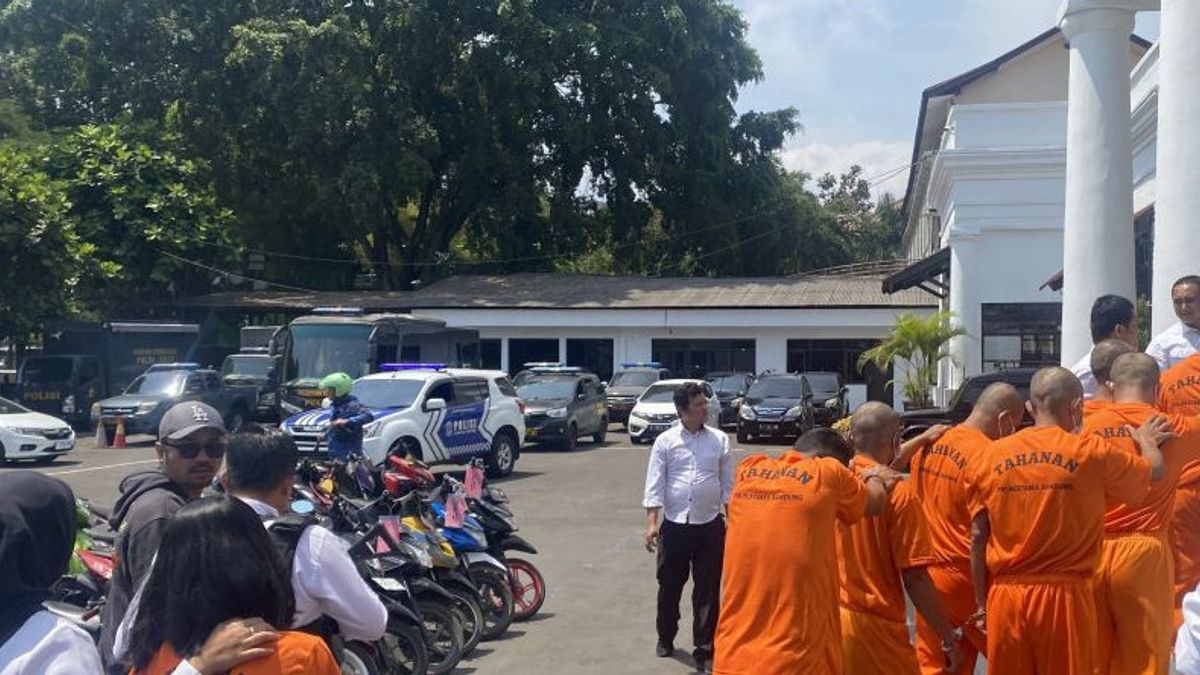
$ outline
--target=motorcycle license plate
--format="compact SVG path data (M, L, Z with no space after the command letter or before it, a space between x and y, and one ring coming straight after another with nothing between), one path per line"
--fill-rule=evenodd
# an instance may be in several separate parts
M74 441L70 439L60 440L55 443L55 449L60 450L68 450L73 449Z
M405 584L400 580L390 577L373 577L373 581L381 588L386 591L395 592L400 592L406 590Z

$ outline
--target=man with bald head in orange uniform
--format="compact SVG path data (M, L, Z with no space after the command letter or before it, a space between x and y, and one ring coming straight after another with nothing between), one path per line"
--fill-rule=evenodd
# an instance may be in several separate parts
M1104 517L1104 539L1099 568L1093 582L1098 619L1100 675L1157 675L1168 672L1173 631L1173 562L1167 537L1176 486L1185 463L1200 458L1200 420L1173 415L1168 418L1176 437L1163 444L1165 472L1162 479L1153 483L1146 498L1135 505L1111 502ZM1101 409L1085 415L1082 433L1099 437L1127 454L1136 456L1139 450L1128 430L1162 413L1155 407L1159 383L1159 368L1153 357L1133 351L1120 355L1112 365L1108 380L1113 400Z
M1113 394L1110 386L1111 380L1111 369L1117 358L1125 354L1137 351L1123 340L1110 339L1098 343L1093 349L1090 360L1090 368L1097 381L1097 388L1092 399L1085 400L1083 409L1085 417L1093 412L1097 412L1113 402Z
M1192 461L1185 464L1180 476L1174 498L1173 513L1169 534L1175 568L1174 585L1175 628L1182 620L1179 610L1183 595L1200 585L1200 461ZM1163 412L1188 416L1200 416L1200 354L1192 354L1171 367L1161 375L1158 405Z
M954 673L962 662L961 634L947 619L927 568L935 561L922 508L909 482L901 481L891 493L884 513L837 527L841 587L840 600L844 664L848 673L863 673L917 675L919 669L906 622L905 590L940 642L941 663ZM850 436L856 452L851 466L859 474L892 462L899 444L901 421L894 411L884 403L870 402L859 407L852 416Z
M1005 675L1092 675L1096 667L1096 604L1088 582L1097 570L1103 534L1102 522L1107 500L1138 503L1148 494L1151 480L1166 472L1157 443L1166 433L1166 421L1156 417L1133 433L1142 449L1142 456L1122 452L1099 437L1074 435L1082 419L1083 390L1077 378L1065 368L1044 368L1033 376L1028 406L1035 425L990 444L980 461L968 464L967 493L973 520L971 561L977 604L985 608L989 671Z
M724 559L722 600L715 642L714 672L720 675L843 675L843 663L837 607L838 579L836 549L832 542L837 522L853 522L868 514L880 514L887 504L887 493L896 483L900 475L883 466L856 476L846 467L853 452L841 436L826 428L816 428L797 439L796 448L775 459L759 453L746 458L737 468L735 485L728 508L729 518Z
M951 623L963 627L964 639L961 645L965 659L957 675L968 675L974 671L978 653L986 653L986 636L967 620L978 611L970 571L970 538L971 520L966 499L964 470L969 462L978 461L992 441L1012 434L1020 427L1024 412L1024 400L1011 384L994 382L983 391L967 419L947 431L931 445L917 451L910 464L911 476L909 480L919 497L928 526L935 560L927 569ZM922 614L917 614L917 657L923 675L935 675L945 672L945 658L939 636Z

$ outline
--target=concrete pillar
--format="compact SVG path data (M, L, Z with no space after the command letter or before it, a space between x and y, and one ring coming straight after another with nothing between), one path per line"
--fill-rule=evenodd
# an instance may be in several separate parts
M558 340L558 351L559 353L558 362L563 364L572 365L577 365L575 364L567 364L567 338L561 336Z
M1184 275L1200 273L1200 180L1200 132L1196 126L1200 118L1200 25L1200 4L1194 0L1162 0L1159 69L1159 86L1154 258L1153 263L1153 333L1157 334L1177 321L1170 297L1171 283Z
M501 362L500 369L506 372L510 372L509 343L509 337L501 337Z
M786 372L787 362L787 337L782 334L777 334L760 337L756 339L756 370L760 373L766 370L772 370L778 372Z
M982 371L981 302L981 290L978 283L979 275L976 271L978 264L978 237L971 234L951 233L949 244L951 251L949 309L954 315L954 324L964 327L968 334L953 339L950 344L951 361L948 365L947 378L942 381L948 389L957 389L965 378L978 374Z
M1066 365L1072 364L1090 349L1090 308L1097 296L1112 293L1133 299L1135 291L1130 102L1130 37L1134 24L1134 12L1127 4L1113 0L1069 0L1059 22L1070 46L1064 238L1064 272L1061 361Z

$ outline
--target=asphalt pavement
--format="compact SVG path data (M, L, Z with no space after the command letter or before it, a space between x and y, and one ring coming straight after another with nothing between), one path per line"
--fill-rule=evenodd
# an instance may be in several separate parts
M508 493L523 536L540 550L529 558L543 572L549 593L540 613L529 622L515 623L503 639L484 643L455 671L462 674L591 675L666 675L693 673L691 654L690 592L685 590L676 657L664 659L655 657L655 557L644 550L642 539L645 517L641 502L649 445L632 445L621 428L614 424L604 445L581 441L575 453L526 446L522 451L513 476L493 482ZM96 448L92 437L82 437L75 450L49 466L9 465L0 471L38 471L64 479L81 496L107 507L117 498L119 481L127 474L156 467L153 439L135 435L126 449ZM751 444L744 446L734 443L737 460L757 452L779 453L785 447Z

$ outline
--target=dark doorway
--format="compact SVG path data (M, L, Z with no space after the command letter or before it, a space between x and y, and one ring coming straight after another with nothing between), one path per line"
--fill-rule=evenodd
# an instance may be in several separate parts
M515 339L509 338L509 370L511 374L522 370L524 364L530 362L559 362L559 341L555 339Z
M481 368L486 369L497 370L501 369L502 343L501 339L480 339L480 354Z
M845 384L865 384L867 388L867 400L891 403L893 391L887 386L892 377L891 367L884 371L869 363L860 371L857 364L862 353L879 343L875 340L818 340L796 339L787 341L787 371L792 372L804 372L819 371L840 373Z
M613 372L613 352L614 348L612 339L567 339L567 357L566 361L568 365L583 368L596 374L601 380L606 382L611 379Z
M755 340L721 339L653 339L652 344L652 359L662 363L675 377L702 378L709 372L755 372L756 362Z

